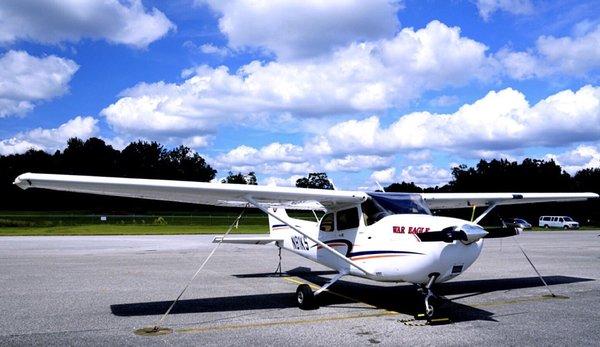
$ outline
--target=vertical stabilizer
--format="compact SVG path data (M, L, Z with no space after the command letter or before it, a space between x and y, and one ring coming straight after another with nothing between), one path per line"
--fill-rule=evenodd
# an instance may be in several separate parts
M281 233L283 230L285 233L289 232L289 227L284 223L270 215L268 216L269 222L269 229L271 236L274 236ZM280 207L278 208L269 208L269 211L279 217L285 220L289 220L289 217L285 209Z

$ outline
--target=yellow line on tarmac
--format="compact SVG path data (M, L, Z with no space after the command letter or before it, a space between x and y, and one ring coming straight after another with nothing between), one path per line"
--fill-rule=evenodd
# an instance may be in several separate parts
M176 329L175 332L182 333L199 333L217 331L238 329L251 328L263 328L267 327L288 325L322 323L326 322L364 318L380 317L387 316L398 315L399 313L394 311L386 310L350 297L328 290L327 291L332 294L351 301L364 304L371 308L375 308L379 312L353 314L333 316L325 316L313 318L293 319L289 320L271 321L259 323L226 324L222 325L205 326L186 328ZM307 284L312 288L316 290L320 287L302 280L296 277L284 277L283 279L291 283L298 284Z
M302 319L288 320L274 321L259 323L235 324L220 325L216 326L197 327L177 329L175 331L179 333L197 333L217 331L250 328L259 328L277 326L300 324L309 324L325 322L345 320L361 318L380 317L385 316L396 315L396 312L388 311L374 313L334 316Z

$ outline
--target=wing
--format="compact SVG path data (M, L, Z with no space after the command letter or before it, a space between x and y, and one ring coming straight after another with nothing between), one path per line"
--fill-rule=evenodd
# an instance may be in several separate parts
M500 205L522 204L546 202L573 201L580 201L599 197L599 195L594 193L421 193L421 195L431 209L440 209L459 208L477 206L488 206L493 204Z
M367 198L366 193L353 191L338 191L302 188L261 186L184 181L88 176L26 173L17 177L14 183L22 189L35 188L40 188L63 191L115 196L200 204L220 206L237 207L245 206L248 202L246 197L250 197L256 201L268 207L282 207L301 210L309 209L316 210L322 210L335 209L360 203Z

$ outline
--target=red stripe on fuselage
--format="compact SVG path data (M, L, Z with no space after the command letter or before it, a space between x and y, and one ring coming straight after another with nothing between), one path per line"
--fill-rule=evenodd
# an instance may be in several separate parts
M394 257L403 256L407 255L405 254L378 254L376 255L368 255L351 257L350 259L353 260L363 260L375 258Z

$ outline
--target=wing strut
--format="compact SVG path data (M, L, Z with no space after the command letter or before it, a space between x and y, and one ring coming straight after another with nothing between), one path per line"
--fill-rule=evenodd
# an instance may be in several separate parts
M477 224L488 214L498 205L495 203L491 203L487 209L473 221L473 222Z
M328 250L335 256L347 263L355 267L364 273L368 276L373 276L373 274L364 269L364 268L324 243L319 240L312 237L288 221L273 213L264 207L250 196L245 196L245 200L257 208L281 222L285 224L292 229L297 232L301 234L317 244L323 248Z

